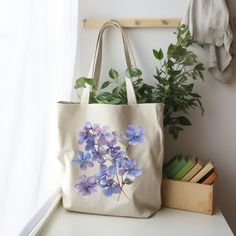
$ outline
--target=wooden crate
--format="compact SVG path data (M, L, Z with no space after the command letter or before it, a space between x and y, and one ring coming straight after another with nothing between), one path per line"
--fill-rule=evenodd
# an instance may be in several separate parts
M163 179L162 186L162 206L179 209L189 211L198 212L206 214L213 214L213 185L209 185L194 183L179 181L168 179Z

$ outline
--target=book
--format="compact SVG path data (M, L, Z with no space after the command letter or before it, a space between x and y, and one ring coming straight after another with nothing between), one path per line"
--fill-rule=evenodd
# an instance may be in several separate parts
M191 180L190 178L190 182L195 183L197 183L199 181L213 169L214 167L211 162L209 162L194 176Z
M208 176L209 177L205 179L205 180L201 183L204 184L210 185L214 183L218 175L214 170L212 174Z
M196 163L196 159L190 158L189 160L188 158L186 165L175 175L173 179L177 180L181 180L195 165Z
M212 169L203 177L198 181L198 183L202 183L204 181L214 172L214 168Z
M182 156L178 157L179 161L167 174L168 177L170 178L174 178L179 171L187 164L187 160L181 155Z
M177 155L173 158L166 164L164 170L165 168L165 172L168 176L169 171L179 163L179 158L177 158L181 156L179 155Z
M189 179L191 179L203 168L203 164L199 161L197 161L197 162L193 168L180 180L185 181L187 182L191 180Z

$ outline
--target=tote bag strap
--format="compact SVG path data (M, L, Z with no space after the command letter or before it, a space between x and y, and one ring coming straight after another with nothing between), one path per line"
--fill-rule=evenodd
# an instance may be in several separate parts
M125 56L126 62L127 67L135 66L136 68L136 65L132 49L130 45L129 39L126 32L124 30L120 25L120 24L113 20L107 22L101 27L97 40L95 53L93 57L93 62L92 60L91 67L89 72L89 76L95 79L97 79L96 80L98 84L100 74L102 58L102 47L103 45L102 40L103 34L106 28L107 28L110 26L117 28L121 33L122 38L123 42Z
M123 46L124 48L127 67L132 67L130 66L135 65L135 63L131 47L127 36L125 32L122 28L118 23L113 21L109 21L104 24L101 28L99 32L94 55L90 70L89 77L90 77L94 78L97 82L98 83L100 75L102 56L102 37L105 30L107 28L111 26L114 27L120 31L122 36L123 42ZM125 78L126 80L126 87L128 104L137 104L137 103L133 86L131 81L129 78ZM86 84L86 89L85 87L82 91L81 98L81 104L88 104L89 102L89 97L92 87Z

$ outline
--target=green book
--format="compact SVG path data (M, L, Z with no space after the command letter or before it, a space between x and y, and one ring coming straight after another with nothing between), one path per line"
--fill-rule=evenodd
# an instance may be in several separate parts
M177 165L176 165L169 171L167 175L168 177L173 179L182 168L186 165L188 161L182 156L180 158L179 156L179 161Z
M180 161L179 158L181 155L177 155L169 161L166 165L164 169L165 174L168 176L168 174L172 168L174 168L179 162Z
M189 159L185 165L173 178L173 179L177 180L181 180L195 165L196 163L196 159Z

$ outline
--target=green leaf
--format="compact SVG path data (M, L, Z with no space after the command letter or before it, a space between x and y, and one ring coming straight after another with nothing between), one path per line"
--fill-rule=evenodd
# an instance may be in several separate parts
M110 81L106 81L102 84L101 89L103 89L109 86L111 83Z
M110 69L109 72L109 77L112 79L117 79L119 75L117 71L113 69Z
M194 68L194 70L198 70L203 71L205 69L202 63L197 64Z
M112 94L115 96L118 96L120 89L120 87L116 87L112 90Z
M112 100L113 99L113 95L111 93L107 92L103 92L103 93L98 94L97 99L101 101L107 101L105 102Z
M181 117L178 117L179 124L181 125L188 126L192 125L189 119L183 116L179 116Z
M184 129L178 126L170 126L169 128L169 132L175 140L176 138L177 140L180 131L184 131L182 130Z
M122 102L123 101L119 98L112 98L110 101L111 104L121 104Z
M83 78L84 82L90 85L91 86L96 86L96 80L95 80L91 78Z
M204 77L202 72L200 71L198 71L198 73L201 79L204 80Z
M97 95L95 91L91 91L90 94L90 101L88 102L93 103L98 103L97 96L95 95Z
M186 88L186 89L188 92L192 92L194 84L193 83L189 84Z
M80 78L75 81L75 85L74 88L76 89L83 88L87 87L85 85L84 79L83 81L83 77Z
M199 94L195 93L190 93L191 96L195 98L201 98L201 96Z
M172 44L170 44L168 48L167 53L168 56L172 55L172 54L174 50L174 45Z
M175 66L174 65L174 63L170 58L167 63L169 67Z
M133 67L129 68L128 67L125 73L126 77L131 78L138 77L142 75L142 71L137 68Z
M153 48L153 53L156 59L160 60L163 59L164 55L162 49L158 49L160 50L158 51L154 49Z
M169 128L169 132L175 140L176 139L177 139L179 132L179 130L175 127L177 126L170 126Z
M134 181L129 180L131 179L125 178L123 182L125 184L129 185L133 183Z

